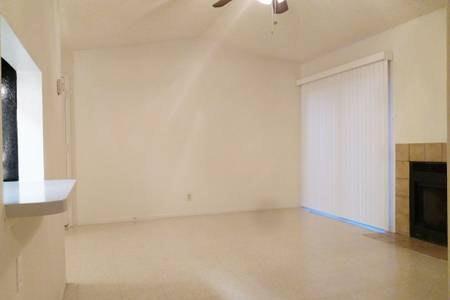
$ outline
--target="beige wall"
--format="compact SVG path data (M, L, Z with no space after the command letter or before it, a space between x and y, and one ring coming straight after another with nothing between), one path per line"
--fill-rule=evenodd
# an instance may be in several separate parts
M429 14L421 17L387 31L331 53L311 62L301 65L300 72L302 76L306 76L382 51L392 51L394 56L391 66L394 110L395 118L394 125L395 143L422 143L445 142L447 137L446 132L446 27L446 12L444 8Z
M225 48L213 42L187 40L161 43L133 48L104 49L76 52L74 59L74 94L75 152L78 183L75 214L77 223L96 223L168 216L203 214L297 206L298 190L298 91L295 85L296 65L287 62L267 59ZM186 199L190 192L192 200Z
M61 299L65 283L65 263L63 219L62 215L58 215L39 218L5 219L3 206L0 201L0 299L49 300ZM60 178L65 176L64 118L64 109L62 99L56 96L56 80L60 73L60 53L58 9L55 0L2 0L0 4L0 12L8 21L43 73L43 80L45 155L46 178ZM16 290L16 259L20 254L22 258L23 288L18 294Z

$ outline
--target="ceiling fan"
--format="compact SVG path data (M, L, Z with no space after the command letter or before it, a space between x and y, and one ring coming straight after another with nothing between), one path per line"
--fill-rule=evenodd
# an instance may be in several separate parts
M273 12L275 14L281 14L287 11L288 11L289 7L288 8L287 0L257 0L260 2L264 4L268 5L272 4ZM213 7L218 8L222 7L226 5L232 1L233 0L218 0L213 6Z

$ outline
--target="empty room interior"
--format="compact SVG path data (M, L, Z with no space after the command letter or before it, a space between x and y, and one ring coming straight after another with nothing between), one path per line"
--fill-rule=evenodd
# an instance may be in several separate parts
M447 156L448 112L450 28L448 0L0 0L1 108L2 183L0 192L0 300L202 300L206 299L307 300L344 299L449 300Z

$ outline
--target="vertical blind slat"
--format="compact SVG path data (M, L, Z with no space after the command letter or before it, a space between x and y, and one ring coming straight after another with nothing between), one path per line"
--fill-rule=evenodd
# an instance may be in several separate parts
M388 70L385 62L381 61L306 84L301 86L300 132L301 136L301 200L303 206L350 219L359 222L389 230L389 125Z

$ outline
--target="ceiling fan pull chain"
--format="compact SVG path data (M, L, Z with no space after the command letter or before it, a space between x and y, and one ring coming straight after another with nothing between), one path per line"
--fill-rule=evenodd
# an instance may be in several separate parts
M273 2L272 7L272 29L271 34L273 35L275 32L275 27L277 24L277 22L275 18L276 18L276 14L275 9L276 9L275 2ZM274 0L272 1L276 1L278 0Z

